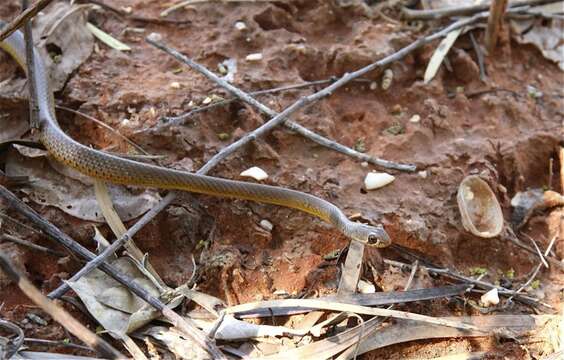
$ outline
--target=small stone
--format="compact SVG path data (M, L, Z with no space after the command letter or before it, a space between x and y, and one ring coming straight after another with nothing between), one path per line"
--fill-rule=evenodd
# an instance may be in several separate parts
M274 225L269 221L265 219L264 219L260 221L259 225L264 229L270 232L273 230Z
M361 167L365 167L364 168L368 167L369 163L368 165L368 162L364 161L360 163Z
M265 171L258 167L252 167L240 173L240 176L253 178L258 181L264 180L264 179L268 178L268 174Z
M369 88L369 89L373 91L377 89L378 88L378 84L374 81L370 83Z
M364 294L368 294L375 293L376 291L376 289L374 285L368 282L361 279L361 280L358 281L357 288L359 293Z
M493 288L493 289L489 291L482 295L480 299L480 303L485 307L490 307L490 306L499 304L500 298L499 300L498 292L497 288Z
M229 139L230 137L231 136L227 133L218 133L217 135L220 140L224 141Z
M150 33L147 37L149 40L156 41L161 41L162 39L162 35L159 33L158 33L152 32L154 33Z
M249 61L260 61L264 58L263 57L262 53L254 53L246 56L246 60Z
M429 173L425 170L420 171L418 172L418 176L424 179L427 178L428 174Z
M202 101L202 105L207 105L211 103L212 102L212 98L211 97L207 97Z
M386 69L384 72L382 80L382 84L381 86L383 90L388 90L391 86L393 79L393 71L390 69Z
M175 89L179 89L181 88L181 84L180 83L175 81L176 82L171 82L170 85L171 88Z
M239 31L243 31L247 29L247 26L245 22L241 21L236 21L234 25L235 29L237 29Z
M418 123L422 120L421 119L420 115L416 114L414 115L408 120L412 123Z
M381 173L371 172L366 175L364 182L365 190L372 190L380 188L389 184L395 180L395 178L393 175L386 173Z
M221 63L217 65L218 69L218 72L223 75L227 74L228 71L226 67Z

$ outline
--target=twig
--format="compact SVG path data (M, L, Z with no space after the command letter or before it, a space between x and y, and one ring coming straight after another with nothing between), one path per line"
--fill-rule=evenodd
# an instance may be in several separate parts
M499 294L506 295L517 295L515 298L526 303L540 304L547 307L552 308L550 305L542 303L538 299L528 296L515 294L515 291L480 280L469 278L453 271L447 268L437 268L426 266L419 266L432 273L449 277L457 280L476 285L478 287L489 290L495 288L498 290ZM411 268L412 265L388 259L384 259L384 263L402 268Z
M236 97L226 99L214 102L208 105L193 109L184 114L177 116L165 116L161 119L165 121L167 126L174 125L182 125L184 121L197 113L228 104L240 100ZM290 85L269 89L254 91L247 93L251 96L269 94L292 90L296 90L314 86L327 84L335 81L337 78L331 78L329 79L312 81L301 84ZM355 81L364 82L371 82L371 80L365 79L355 79Z
M40 11L44 9L52 0L38 0L35 4L28 8L20 14L4 27L0 32L0 41L2 41L12 34L12 33L18 29L27 21L36 15Z
M235 2L272 2L277 0L184 0L168 8L161 12L160 17L166 17L171 13L175 11L183 8L190 5L194 5L203 3L216 2L232 3Z
M537 251L521 242L517 236L511 228L512 227L506 226L507 232L509 235L505 237L508 239L516 245L521 248L531 253L532 254L537 255ZM564 263L563 263L556 259L551 256L548 256L544 258L551 264L558 267L559 268L564 270Z
M124 356L104 340L100 338L79 322L63 309L48 299L27 279L15 269L8 259L2 254L0 254L0 267L3 271L12 281L16 282L21 291L55 320L86 344L100 353L105 356L112 359L125 358Z
M402 14L406 19L431 20L435 20L450 17L475 14L482 11L488 10L490 6L488 2L483 4L464 6L451 7L439 9L423 10L415 10L407 8L402 8ZM530 5L531 6L557 2L562 0L523 0L521 1L515 1L510 3L508 7L512 8Z
M560 147L559 153L560 173L561 192L564 196L564 147ZM562 231L561 236L564 237L564 232L563 233Z
M496 46L499 33L503 21L503 17L507 6L507 0L491 0L490 13L485 37L487 53L490 55L492 55Z
M61 347L66 347L83 350L88 351L92 351L92 349L88 347L82 345L69 342L65 341L55 340L51 340L35 338L25 338L23 339L25 343L33 343L43 345Z
M480 80L483 82L487 81L486 80L486 74L484 61L484 57L480 47L474 36L473 31L470 31L469 34L478 62L479 68Z
M186 56L149 36L146 41L157 48L165 52L194 69L230 92L243 101L257 108L261 111L272 117L268 122L222 150L227 156L240 146L244 145L263 135L282 123L288 128L309 139L321 145L350 156L359 160L364 161L386 168L412 172L416 169L415 165L397 163L373 157L356 151L336 142L323 137L298 124L286 119L298 110L320 99L329 95L338 88L368 72L401 58L420 45L410 49L411 45L386 58L353 73L345 75L331 85L316 93L302 98L288 107L282 112L278 113L259 102L238 88L217 76L206 68ZM212 158L209 163L215 164L216 159Z
M349 243L348 252L346 257L344 266L342 267L340 279L337 292L337 296L345 296L348 294L356 292L362 266L364 251L364 244L359 242L354 241Z
M90 3L101 7L112 12L118 16L129 20L148 23L163 24L175 24L179 25L184 24L189 24L192 22L189 20L163 19L161 18L148 17L137 15L132 14L110 5L100 0L81 0L77 2L84 3Z
M9 349L2 354L2 351L0 351L0 355L5 355L7 359L11 359L14 354L20 349L23 343L24 339L24 333L22 329L18 326L6 320L0 319L0 327L13 333L16 335L16 338L11 340L13 344Z
M30 18L24 24L24 35L26 59L26 64L28 79L29 103L30 125L31 129L39 129L39 108L37 102L37 85L35 81L36 77L34 75L36 70L35 65L35 59L33 55L33 38L31 20ZM25 11L28 7L28 0L22 0L22 10Z
M182 318L132 279L117 269L113 265L106 263L101 263L99 268L152 306L161 312L167 319L181 330L184 334L190 338L216 358L225 359L224 356L210 339L201 331L196 326L191 320ZM65 247L79 255L79 256L88 260L93 260L96 256L56 227L42 218L31 208L20 200L12 193L4 187L0 185L0 196L4 198L10 206L25 216L39 227L43 231ZM156 205L158 207L168 198L175 198L172 192L162 202Z
M536 242L532 237L527 234L524 234L532 243L539 256L541 263L542 264L547 268L549 268L549 266L547 262L544 257L542 252L536 243Z
M111 132L125 141L139 151L139 152L148 156L153 156L147 152L140 146L122 134L117 130L113 128L105 123L89 115L84 113L64 106L56 105L56 108L78 115L95 123Z
M543 262L541 261L536 267L532 274L526 282L517 290L516 290L514 294L508 298L507 302L510 303L514 297L518 294L530 284L535 278L542 267L543 266ZM556 239L559 236L555 235L550 242L545 251L544 256L548 256L554 244Z
M58 251L52 250L52 249L35 244L32 242L7 234L4 234L0 236L0 240L5 240L24 246L31 248L35 250L45 252L52 255L59 256L63 256L67 255L63 253Z

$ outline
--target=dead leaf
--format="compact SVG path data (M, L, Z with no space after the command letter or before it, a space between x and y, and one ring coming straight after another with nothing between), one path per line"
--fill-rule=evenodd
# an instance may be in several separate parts
M93 50L94 40L92 35L86 27L86 11L92 7L88 5L70 5L66 2L56 2L34 19L36 45L40 52L49 74L51 87L55 92L61 90L69 77L91 54Z

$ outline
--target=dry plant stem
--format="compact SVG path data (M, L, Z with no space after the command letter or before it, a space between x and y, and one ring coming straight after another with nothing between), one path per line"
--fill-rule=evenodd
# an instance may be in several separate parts
M65 256L65 254L39 245L35 244L32 242L22 239L19 238L15 236L7 234L5 234L0 236L0 240L4 240L8 241L24 246L28 247L35 250L40 251L56 256L61 256L59 257Z
M125 357L104 340L100 338L79 322L63 309L48 299L21 274L17 271L5 256L0 254L0 267L9 278L14 281L25 295L43 310L47 313L56 321L90 347L94 349L104 356L113 359L124 359Z
M6 25L0 32L0 41L2 41L12 34L15 31L21 27L25 22L33 17L40 11L46 7L53 0L38 0L35 4L28 8L15 18Z
M225 105L240 100L236 97L211 103L211 104L193 109L184 114L177 116L166 116L162 119L166 121L166 126L175 125L182 125L183 122L195 114L201 112L217 107ZM283 86L275 88L255 91L247 93L251 96L269 94L292 90L296 90L314 86L327 84L336 81L335 77L330 79L320 80L308 82L301 84ZM363 82L371 82L371 80L365 79L356 79L356 81Z
M503 18L507 5L507 0L492 0L490 8L490 14L486 31L486 38L485 36L487 53L490 55L492 55L495 49L500 29L502 25Z
M241 2L272 2L276 0L184 0L179 3L172 6L168 8L161 12L160 17L166 17L171 13L175 11L183 8L190 5L194 5L198 4L214 2L234 3Z
M485 69L484 58L483 53L479 45L474 36L473 31L469 32L470 37L478 62L479 68L480 80L485 83L487 77Z
M541 263L542 264L547 268L549 268L549 266L545 259L544 255L543 254L537 244L535 240L527 234L524 234L532 243L539 256Z
M536 267L532 274L529 278L519 289L515 291L516 292L507 299L508 303L512 301L512 299L524 289L532 283L532 282L536 277L538 273L543 266L543 262L541 261ZM549 254L558 236L556 235L555 235L550 242L544 254L546 256Z
M55 108L63 110L69 112L82 117L89 120L106 129L125 141L141 153L148 156L151 156L151 154L147 153L144 149L128 138L115 129L103 122L91 116L81 112L64 106L56 105Z
M200 346L210 352L210 354L216 358L224 359L225 358L212 341L191 322L186 321L171 310L158 299L153 296L131 278L121 272L112 265L107 263L102 262L99 266L101 270L129 289L132 292L161 312L168 320L177 325L182 332L193 340ZM10 206L25 216L41 230L67 248L80 256L88 260L93 260L95 255L50 223L45 220L31 208L20 200L12 193L4 187L0 185L0 196L4 198ZM175 197L172 193L157 205L158 206L168 198Z
M488 10L490 7L489 3L484 3L484 4L465 6L442 8L444 9L428 10L415 10L406 8L402 8L402 16L411 20L435 20L447 17L472 15L482 11ZM510 8L525 6L532 6L558 2L559 0L522 0L509 3Z
M413 164L401 164L373 157L356 151L343 145L323 137L296 123L286 120L290 115L320 99L329 95L340 87L357 78L375 69L400 59L426 42L414 46L417 42L381 60L355 72L344 76L329 86L311 95L302 98L288 107L282 112L278 113L259 102L241 90L217 76L206 68L186 56L162 43L147 37L146 42L171 55L181 62L191 67L230 92L243 101L257 108L261 111L272 117L269 121L245 136L223 149L217 156L223 153L230 155L235 149L248 143L268 132L282 123L291 130L321 145L363 161L385 168L412 172L417 168ZM216 159L212 158L208 163L215 165Z
M93 351L90 348L85 346L69 342L56 340L51 340L35 338L27 338L27 337L23 339L25 343L32 343L50 346L61 347L66 347L78 349L88 351Z
M563 196L564 194L564 147L560 147L559 155L560 171L561 193ZM564 232L563 231L560 235L564 237Z
M425 266L418 265L421 267L432 273L449 277L457 280L476 285L478 287L489 290L495 288L498 290L499 294L506 295L514 295L516 299L520 300L526 303L533 303L542 305L552 309L550 305L542 303L538 299L528 296L517 294L515 294L515 291L511 290L483 281L467 277L445 268L436 268ZM389 265L396 266L402 268L411 268L412 265L388 259L384 259L384 262Z
M192 22L189 20L184 20L166 19L140 16L129 13L118 8L112 6L100 0L80 0L76 2L84 3L88 3L100 6L100 7L110 11L122 18L134 21L149 23L164 24L175 24L179 25L184 24L189 24Z

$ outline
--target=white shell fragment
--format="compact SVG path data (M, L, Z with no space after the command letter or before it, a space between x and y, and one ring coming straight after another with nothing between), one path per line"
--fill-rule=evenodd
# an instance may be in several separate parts
M247 26L245 22L241 21L236 21L238 22L235 22L234 26L237 30L242 31L247 29Z
M414 115L408 120L412 123L419 123L421 120L421 116L417 114Z
M377 189L389 184L395 180L394 176L387 173L381 173L371 172L366 175L364 182L365 190L372 190Z
M252 167L240 173L240 176L246 177L250 177L258 181L264 180L264 179L268 178L268 174L265 171L258 167Z
M466 230L477 236L485 238L489 238L497 236L502 232L504 220L500 205L495 195L487 183L478 176L472 175L464 178L458 189L457 198L458 205L462 220L463 225Z
M262 53L254 53L246 56L246 60L249 61L259 61L263 59L263 57Z
M357 286L358 292L362 294L368 294L375 293L376 291L374 284L368 282L361 279L358 283Z
M260 221L259 225L264 229L270 232L273 230L274 225L269 221L265 219L264 219Z
M481 296L480 301L483 306L486 307L499 304L500 298L499 300L498 291L495 287L493 289L487 292Z
M175 89L179 89L181 88L181 84L180 83L175 81L176 82L171 82L170 85L171 88Z

